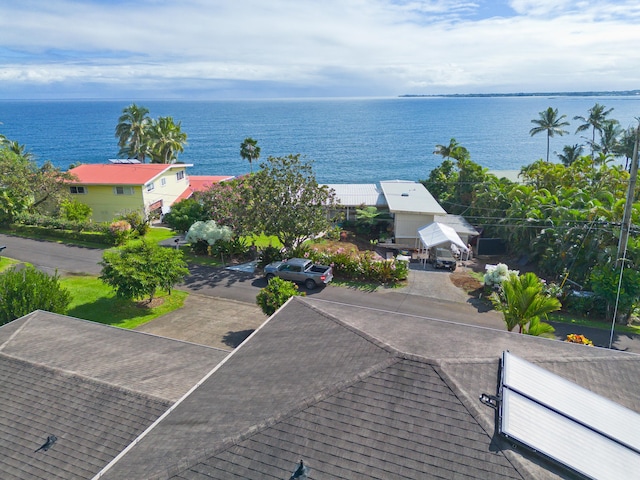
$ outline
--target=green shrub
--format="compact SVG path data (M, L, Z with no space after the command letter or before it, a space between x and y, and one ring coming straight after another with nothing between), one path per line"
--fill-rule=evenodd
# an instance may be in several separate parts
M198 221L203 221L207 220L207 214L203 205L197 200L191 198L183 200L172 205L170 212L163 217L163 222L167 224L172 229L179 232L187 232L192 225Z
M126 241L130 239L132 235L132 228L130 224L125 220L119 220L111 223L109 229L114 245L123 245Z
M84 222L88 221L92 214L92 209L87 205L82 203L77 200L66 200L61 205L61 211L63 218L70 221L79 222Z
M299 292L298 287L295 283L284 280L278 277L274 277L269 280L267 287L261 289L256 298L256 302L261 308L264 313L269 316L273 314L279 308L292 296L305 296L305 292Z
M0 274L0 325L6 324L31 312L38 309L61 314L65 313L71 301L71 295L67 289L61 287L57 273L52 276L38 270L31 266L27 266L21 269L14 267Z

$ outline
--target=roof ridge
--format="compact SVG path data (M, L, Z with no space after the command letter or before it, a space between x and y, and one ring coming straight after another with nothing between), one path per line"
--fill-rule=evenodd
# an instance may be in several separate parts
M169 406L173 404L171 400L128 388L112 383L108 382L84 375L72 371L25 359L8 354L0 351L0 357L4 357L12 361L44 370L60 375L72 378L80 379L84 382L91 383L95 385L105 386L115 391L121 392L138 397L163 403Z
M201 461L217 454L221 453L255 435L299 413L369 377L395 364L406 361L400 354L390 356L390 357L356 374L352 378L339 382L300 400L292 407L286 411L269 417L238 434L227 438L193 456L182 459L177 463L166 469L165 473L169 476L177 475Z

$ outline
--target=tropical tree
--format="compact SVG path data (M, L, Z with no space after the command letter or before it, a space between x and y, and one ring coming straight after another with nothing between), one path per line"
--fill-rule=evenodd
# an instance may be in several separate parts
M240 155L244 160L248 160L250 164L251 171L252 173L252 169L253 161L259 159L260 155L260 148L257 144L257 140L247 136L241 144L240 149Z
M602 133L602 131L606 121L608 121L607 117L614 109L612 108L608 109L603 105L596 103L593 107L588 110L589 115L587 117L581 116L575 116L573 120L579 120L584 122L576 128L576 133L582 132L591 129L592 131L592 137L590 143L592 151L592 157L595 152L596 142L596 132Z
M581 155L584 147L578 143L573 145L565 145L561 154L557 154L558 157L565 166L569 166L578 159Z
M123 109L122 115L119 118L115 131L115 135L118 140L118 146L120 147L119 156L127 158L135 158L144 164L147 153L147 149L148 131L152 124L152 119L148 116L149 112L147 108L133 104Z
M601 132L600 141L597 145L592 146L593 151L602 153L606 157L612 154L615 155L618 150L619 143L623 130L616 121L609 120L604 122Z
M433 153L434 155L438 155L442 156L444 160L451 158L458 160L469 157L469 153L467 149L458 143L455 138L451 138L449 144L445 145L437 144Z
M630 126L620 134L619 140L615 148L614 152L615 156L624 157L626 162L625 169L628 169L629 163L633 155L634 150L637 138L638 132L637 128Z
M512 331L517 325L522 334L529 324L529 334L534 334L535 332L544 333L545 328L540 328L540 318L561 308L561 303L557 298L546 295L543 291L543 285L540 279L531 271L522 275L512 275L502 283L500 292L494 292L490 298L495 308L502 313L508 331Z
M58 211L61 203L69 197L67 182L73 178L68 172L63 172L58 168L53 166L50 162L45 162L40 168L32 159L17 154L6 146L0 148L0 222L11 223L17 214L24 212L33 213L50 214Z
M177 162L177 152L183 152L187 138L187 134L181 131L181 122L175 123L172 117L160 117L154 121L149 129L149 135L147 143L153 163L159 163L168 164Z
M546 161L549 162L550 142L550 138L556 135L561 136L569 132L561 128L569 125L569 122L565 121L566 115L558 116L558 109L553 109L552 107L548 107L547 109L539 113L539 118L531 120L531 122L538 126L532 128L529 132L531 136L535 135L539 133L545 132L547 137L547 146Z
M102 269L100 279L115 290L117 296L128 299L135 299L148 296L148 302L152 301L157 289L162 289L170 293L174 285L182 280L189 272L181 251L162 247L153 243L143 240L130 243L122 247L105 251L101 263Z
M318 185L310 162L302 161L299 154L282 157L269 157L267 162L261 164L260 169L248 179L250 189L246 189L253 199L246 200L247 212L255 228L267 234L276 236L286 249L291 249L307 239L326 231L330 225L326 211L335 205L335 193L325 185Z

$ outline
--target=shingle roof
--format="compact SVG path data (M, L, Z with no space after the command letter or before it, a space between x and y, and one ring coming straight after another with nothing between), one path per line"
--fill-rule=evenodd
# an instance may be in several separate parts
M496 330L435 320L426 316L404 315L324 301L319 299L294 297L219 365L211 370L201 383L126 448L120 458L100 474L102 479L212 479L287 478L302 457L311 469L310 478L363 479L492 478L551 480L576 478L574 474L522 448L517 448L496 433L496 412L477 400L481 393L496 394L500 354L506 349L639 413L640 356ZM24 324L0 327L0 345L29 327ZM42 441L56 430L37 431ZM128 390L91 381L115 392ZM32 433L24 431L18 442ZM9 370L23 370L14 364ZM124 415L116 408L114 416Z
M92 477L169 408L172 403L184 395L229 352L107 326L41 311L37 311L0 328L0 477L4 479L86 479ZM48 451L33 452L52 434L58 439Z
M137 393L83 377L0 354L0 452L0 471L3 479L60 479L67 480L91 478L127 445L169 407L170 402ZM46 440L49 435L55 435L58 439L48 451L35 452Z
M42 311L36 311L0 328L0 353L118 386L149 395L173 401L177 400L208 372L228 355L228 351L173 340L139 332L130 331Z
M144 185L166 171L171 169L182 168L192 166L188 164L83 164L68 171L77 177L78 181L70 182L86 185Z

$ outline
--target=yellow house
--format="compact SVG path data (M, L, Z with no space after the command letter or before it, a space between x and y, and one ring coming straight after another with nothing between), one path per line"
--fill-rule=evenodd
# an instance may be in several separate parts
M73 198L89 206L92 210L92 219L97 222L110 221L124 212L137 211L145 216L154 213L163 214L168 212L171 206L189 187L189 179L185 170L191 164L114 164L83 164L68 171L77 178L68 187Z

